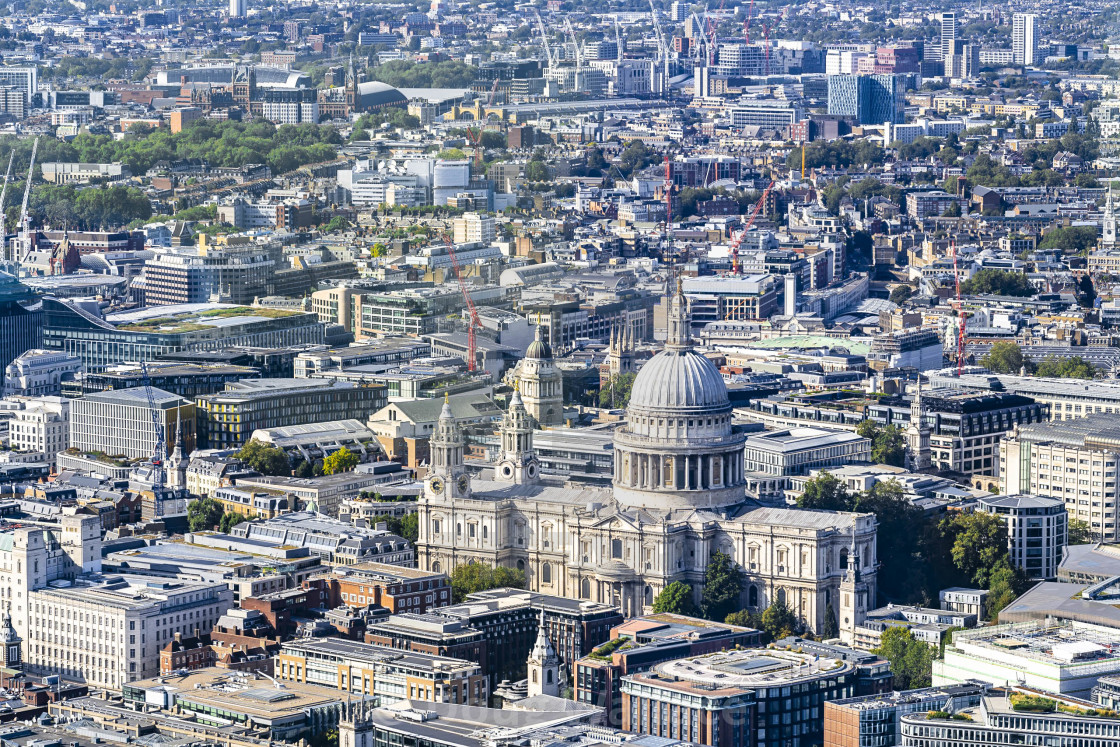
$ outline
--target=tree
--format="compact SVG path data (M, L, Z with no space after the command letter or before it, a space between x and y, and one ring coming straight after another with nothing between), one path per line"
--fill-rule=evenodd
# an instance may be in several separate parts
M1067 545L1086 544L1092 542L1093 538L1090 526L1086 521L1076 518L1069 518L1067 526Z
M972 512L959 514L941 522L942 531L952 539L951 553L952 561L958 570L980 588L988 588L992 571L1001 560L1005 560L1008 552L1008 539L1007 526L999 515L982 512Z
M961 217L962 212L959 201L953 201L946 209L943 213L942 217L956 218Z
M870 420L864 420L857 426L856 434L872 440L871 455L873 463L884 464L901 467L905 465L906 441L903 430L897 426L891 425L883 427Z
M732 612L738 608L744 580L742 571L730 556L717 550L711 557L705 572L705 582L701 597L701 613L704 618L715 621L723 620Z
M851 510L853 498L844 483L829 472L823 471L815 477L806 481L804 491L797 499L798 508L840 511Z
M895 677L895 689L900 690L928 687L931 683L932 671L933 649L925 643L915 639L909 630L900 626L893 626L882 632L880 646L872 651L889 662Z
M630 373L625 373L610 378L604 387L600 389L599 398L600 407L613 409L626 407L630 397L633 384L636 378L636 374Z
M1061 358L1055 355L1049 355L1036 365L1035 375L1040 377L1063 378L1091 379L1095 378L1096 370L1093 365L1080 356Z
M907 284L901 284L892 289L889 298L890 301L898 305L903 305L913 294L913 288Z
M478 562L471 562L454 567L450 578L454 603L460 603L470 594L495 588L501 588L505 587L523 589L527 583L524 571L499 566L495 568Z
M1087 256L1089 252L1096 247L1098 236L1098 226L1092 226L1076 226L1056 228L1046 233L1038 244L1038 249L1058 249L1064 256Z
M324 474L331 475L352 471L359 463L359 457L348 449L344 447L327 456L324 460L323 465Z
M203 531L210 530L221 523L224 510L222 504L215 499L207 497L191 501L188 506L188 524L191 531Z
M996 620L1000 612L1018 598L1029 585L1025 575L1020 569L1012 567L1005 557L994 566L989 575L990 580L989 593L986 603L985 618L990 621Z
M680 581L674 581L665 587L655 598L653 604L653 612L658 613L667 613L691 616L697 616L699 612L693 600L693 591L691 585Z
M1024 367L1030 368L1029 362L1025 359L1019 346L1013 342L1005 341L994 342L988 353L980 359L980 364L995 373L1008 374L1019 374Z
M742 609L730 614L725 618L724 622L729 625L734 625L758 630L762 630L762 623L761 614L746 609Z
M878 561L891 572L879 574L879 588L882 595L891 600L920 601L925 592L914 580L925 576L929 559L921 554L917 540L921 537L926 519L922 510L914 506L896 480L878 481L868 489L857 496L853 510L874 514L878 522L876 553Z
M1085 274L1078 283L1078 297L1080 305L1086 308L1091 308L1098 294L1095 289L1091 275Z
M277 476L291 475L291 466L285 452L279 448L253 439L239 450L236 455L238 459L264 475Z
M799 626L798 621L792 610L784 602L775 601L763 612L761 618L762 630L775 640L791 636Z
M526 167L526 179L531 182L545 182L550 181L551 177L549 173L547 165L541 160L530 160Z
M227 534L232 528L234 526L247 520L245 516L237 512L223 513L220 522L220 531Z
M405 539L411 543L415 543L418 538L418 514L414 513L410 513L402 517L387 515L378 515L372 518L371 523L374 526L381 523L385 524L387 530Z
M979 271L961 285L961 293L969 295L997 295L1021 297L1033 296L1036 292L1025 273L986 268Z
M832 603L826 604L825 618L823 632L823 638L828 639L835 638L838 634L838 626L836 617Z

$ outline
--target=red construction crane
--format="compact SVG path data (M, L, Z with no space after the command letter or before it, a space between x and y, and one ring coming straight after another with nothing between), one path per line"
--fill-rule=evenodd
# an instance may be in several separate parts
M784 18L786 8L783 9L779 17L772 27L765 24L763 25L765 44L765 68L766 76L770 76L770 57L771 47L769 34L771 30L776 30Z
M732 270L732 274L736 275L740 274L740 269L738 257L739 246L752 226L774 185L774 181L771 181L754 207L750 216L743 229L737 236L732 239L730 246L731 250Z
M753 11L754 0L750 0L748 11L744 24L744 32L745 42L748 46L750 43L750 28Z
M483 159L484 151L481 142L482 129L480 125L477 132L469 127L467 129L468 138L473 145L474 153L474 163L476 172L481 174L483 170Z
M717 55L716 47L718 20L713 23L713 17L709 14L707 18L708 28L707 30L710 37L709 49L710 53L710 64L715 66ZM723 12L724 0L721 0L719 7L716 12L717 15Z
M500 80L499 78L495 78L491 91L490 91L487 103L487 107L493 106L498 88Z
M476 370L476 329L482 326L474 303L468 290L454 247L453 238L444 234L443 239L447 247L453 270L458 281L468 313L468 358L467 362L468 370L472 372Z
M957 365L957 373L958 377L962 374L963 368L963 361L965 356L966 316L961 300L960 283L958 268L957 254L954 240L950 243L952 256L958 316Z
M671 166L669 157L666 153L664 157L665 172L664 193L666 208L666 220L665 225L666 229L665 252L664 261L671 262L672 258L668 256L671 247L672 203L671 199L672 193L672 189Z

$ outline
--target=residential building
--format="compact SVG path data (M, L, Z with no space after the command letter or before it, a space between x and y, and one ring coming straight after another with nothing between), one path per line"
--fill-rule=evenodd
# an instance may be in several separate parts
M1049 498L1029 495L987 496L979 500L979 511L999 516L1007 524L1009 561L1014 566L1023 570L1030 579L1055 579L1067 542L1067 512L1063 498Z
M3 381L3 396L53 396L61 393L63 382L71 380L82 370L82 363L78 358L62 353L38 349L32 349L25 352L8 364Z
M478 244L489 245L495 240L495 220L493 216L485 215L474 212L468 212L453 220L454 241L456 245L465 244Z
M941 12L940 29L940 60L947 61L956 53L958 26L957 16L955 12Z
M255 430L309 423L342 420L355 416L364 418L386 405L386 388L382 385L356 385L350 382L319 379L269 379L248 380L228 383L224 391L199 397L196 402L199 411L200 443L207 448L239 447L248 441Z
M848 75L828 75L828 114L852 118L860 124L904 123L904 96L903 77L894 74Z
M921 192L910 192L906 194L906 207L907 215L916 220L920 220L931 217L939 217L955 205L961 209L962 213L967 212L967 198L949 194L940 189Z
M411 652L362 642L330 637L299 640L283 644L275 669L278 679L335 688L344 692L373 696L374 702L387 704L404 699L486 707L489 697L488 682L477 662Z
M1062 501L1068 518L1086 522L1095 540L1114 543L1118 538L1117 505L1117 468L1120 463L1120 449L1114 440L1120 434L1115 415L1094 413L1077 419L1022 426L999 443L999 491L1007 496L1024 494Z
M1014 13L1012 17L1012 34L1013 64L1021 66L1029 66L1041 64L1043 57L1040 53L1039 18L1037 14L1031 13Z
M30 103L38 91L38 67L12 67L0 66L0 86L10 87L23 92L26 102Z
M156 388L138 388L108 391L86 395L71 401L69 442L72 448L87 452L96 452L111 456L122 456L129 459L150 458L154 453L158 437L152 422L159 421L168 455L176 447L177 432L182 434L184 454L189 454L195 448L195 406L183 398Z

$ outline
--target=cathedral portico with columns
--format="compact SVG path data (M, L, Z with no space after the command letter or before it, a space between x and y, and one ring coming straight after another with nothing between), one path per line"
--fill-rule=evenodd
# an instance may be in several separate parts
M691 346L687 301L678 288L669 299L667 347L642 366L633 385L626 423L616 435L613 484L610 489L554 482L541 476L532 445L535 420L526 410L524 370L502 425L502 452L492 467L473 477L463 463L464 440L446 406L431 440L431 468L419 506L418 562L423 569L448 573L459 564L476 562L522 569L531 590L618 605L628 617L644 613L664 587L677 580L691 584L698 599L710 556L718 550L727 554L743 569L742 607L758 611L781 600L811 629L822 632L829 607L836 619L856 620L864 611L850 608L858 600L874 600L877 563L875 555L876 521L874 515L764 506L745 497L744 435L735 428L725 382L714 364ZM861 570L854 588L848 568L854 561ZM847 577L847 595L839 593Z

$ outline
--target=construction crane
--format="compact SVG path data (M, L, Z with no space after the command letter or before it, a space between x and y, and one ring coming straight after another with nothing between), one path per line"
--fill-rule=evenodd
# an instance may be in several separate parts
M960 280L958 269L958 261L955 240L950 243L953 264L953 268L955 283L955 291L957 303L958 319L957 358L957 376L961 376L963 369L963 362L965 355L966 321L967 317L961 301Z
M534 10L535 16L541 36L543 45L548 63L549 68L556 68L556 62L549 44L546 30L538 10Z
M739 254L739 248L760 212L774 185L774 181L771 181L755 205L748 220L739 234L733 238L730 245L732 266L732 275L740 275Z
M496 77L490 92L487 103L487 107L493 106L498 88L501 79Z
M750 28L753 11L754 0L750 0L748 10L744 24L744 34L745 42L748 46L750 43Z
M32 242L30 234L30 220L28 210L31 186L39 139L36 137L33 143L25 185L19 221L19 229L24 245L24 252L20 262L26 262L32 248Z
M770 36L770 31L776 30L784 18L786 8L783 9L779 17L772 27L765 24L763 25L765 45L764 51L765 53L765 66L766 76L770 76L770 55L771 51Z
M154 468L153 485L158 500L161 496L165 484L164 465L166 454L166 442L164 434L164 424L159 416L162 412L156 405L153 389L146 362L142 360L140 364L143 385L149 409L156 441L151 462Z
M616 46L617 50L616 57L616 62L622 63L624 55L624 46L621 38L620 27L616 16L614 19L614 25L616 37Z
M718 49L717 40L718 20L713 21L713 14L707 14L707 31L710 38L709 49L709 63L714 66L716 63L717 47ZM722 14L725 0L721 0L719 7L716 12L716 16Z
M454 247L453 239L445 234L443 239L447 247L453 270L460 287L468 313L468 358L467 362L468 370L472 372L476 370L476 329L481 328L481 323L474 303L468 290Z
M578 89L578 75L582 70L582 60L578 38L576 36L569 17L565 16L565 23L566 29L572 41L574 52L576 65L577 79L577 91Z
M653 0L649 0L652 21L657 39L658 47L658 60L661 64L663 71L664 81L663 79L664 92L667 96L669 89L669 49L657 15L657 11L652 1Z
M3 215L7 189L10 182L10 178L14 159L14 149L10 154L9 162L5 176L3 186L0 190L0 235L6 235L6 227Z
M473 145L475 171L481 174L483 170L483 147L481 143L482 128L480 126L477 131L467 128L468 137Z

